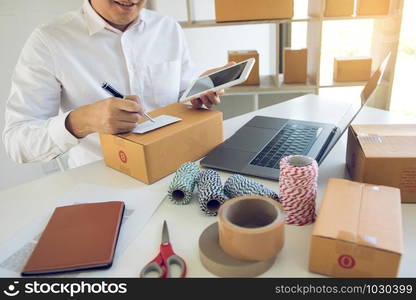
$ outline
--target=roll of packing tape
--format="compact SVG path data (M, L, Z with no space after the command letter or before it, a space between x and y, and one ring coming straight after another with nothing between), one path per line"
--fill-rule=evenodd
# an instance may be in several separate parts
M279 201L279 197L277 193L261 184L250 180L241 175L235 174L228 178L224 185L224 193L227 197L232 198L247 195L258 195L268 197L273 199Z
M169 200L175 204L183 205L188 204L192 201L194 188L197 183L199 176L200 170L197 164L192 162L186 162L180 166L175 175L169 187L168 194Z
M199 238L200 260L204 267L210 272L221 277L255 277L265 272L271 268L275 261L275 256L265 261L244 261L236 259L224 252L224 250L220 247L219 242L218 223L216 222L205 229Z
M242 196L229 200L222 205L219 211L219 241L220 245L225 252L236 259L251 261L264 261L276 256L283 247L284 239L284 221L285 217L281 204L272 199L262 196L250 195L252 196Z
M201 172L198 182L199 198L200 209L205 215L212 216L216 216L220 207L227 199L223 192L223 187L220 176L218 172L210 169Z

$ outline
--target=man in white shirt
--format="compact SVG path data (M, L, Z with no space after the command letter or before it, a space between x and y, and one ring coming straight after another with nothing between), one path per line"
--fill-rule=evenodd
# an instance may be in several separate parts
M144 112L176 102L190 83L196 76L182 29L173 19L159 15L155 12L144 9L147 0L86 0L80 10L68 13L54 21L36 29L25 44L13 74L11 91L6 107L6 122L3 134L3 139L8 155L18 163L48 161L68 151L69 166L74 167L102 158L97 134L101 132L113 134L132 130ZM220 102L219 94L211 92L191 101L195 109L204 105L210 107ZM111 97L101 87L101 82L107 82L123 94L128 95L127 100Z

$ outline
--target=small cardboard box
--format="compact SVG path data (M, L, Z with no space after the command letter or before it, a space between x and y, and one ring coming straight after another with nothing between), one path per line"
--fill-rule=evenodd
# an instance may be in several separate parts
M389 13L390 4L390 0L357 0L357 5L356 14L361 16L370 15L384 15Z
M307 83L307 48L301 49L295 49L285 48L284 50L283 71L284 83Z
M402 125L397 124L393 125L353 125L349 127L348 136L346 162L347 168L352 179L357 181L390 186L400 188L401 194L401 198L403 202L416 202L416 124Z
M341 16L352 16L354 12L354 0L326 0L325 3L324 17Z
M129 133L118 135L100 134L101 147L106 165L133 177L147 184L150 184L176 171L181 164L188 161L194 161L204 156L218 145L223 142L223 124L222 113L218 111L205 109L192 109L191 106L179 103L176 103L160 108L149 113L150 116L155 117L162 115L168 115L177 117L183 120L144 134Z
M399 189L390 187L370 185L342 179L330 178L328 183L313 232L310 249L309 266L309 271L336 277L396 277L398 271L403 250L403 239L401 213L400 193Z
M370 57L336 57L334 60L334 81L342 82L355 81L366 81L370 78L371 74L371 70L372 60Z
M228 62L233 61L237 63L246 60L250 58L254 58L255 59L255 63L247 80L241 84L239 85L259 85L260 81L259 72L259 53L255 50L240 50L236 51L228 51Z
M257 1L249 0L215 0L216 22L237 21L255 20L274 19L289 19L293 17L293 0L255 0Z

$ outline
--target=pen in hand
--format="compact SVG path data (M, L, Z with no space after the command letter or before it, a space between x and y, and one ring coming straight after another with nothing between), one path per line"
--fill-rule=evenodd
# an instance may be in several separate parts
M126 99L125 96L124 96L115 89L110 85L108 83L104 82L105 83L102 83L101 87L114 97L120 98L122 99ZM156 121L144 112L144 117L148 119L150 121L154 123Z

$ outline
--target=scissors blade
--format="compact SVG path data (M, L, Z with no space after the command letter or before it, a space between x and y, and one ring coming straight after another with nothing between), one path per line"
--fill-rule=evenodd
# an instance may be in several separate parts
M166 221L166 219L163 224L162 237L162 243L166 244L169 243L170 239L169 238L169 233Z

